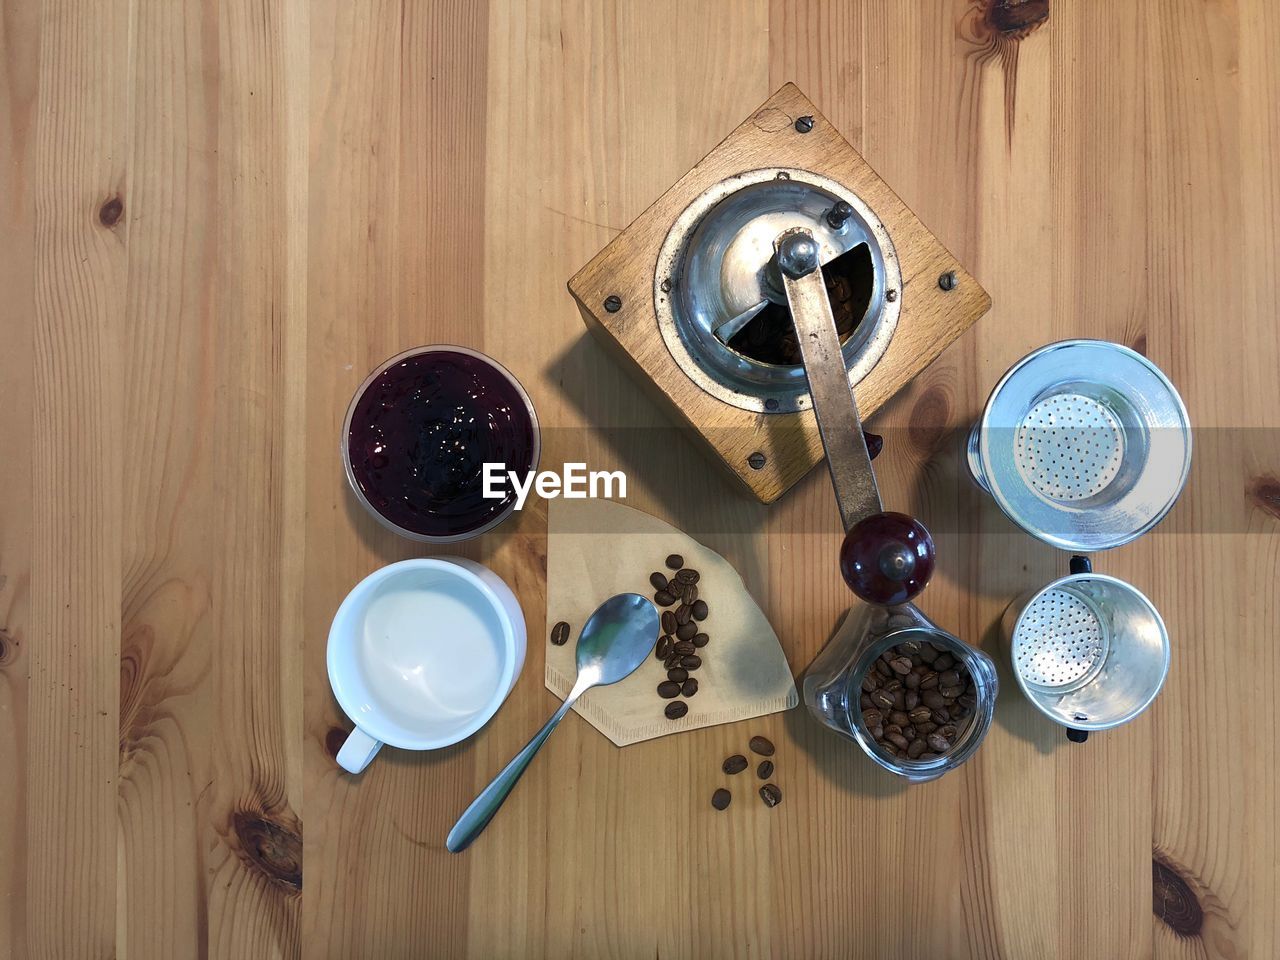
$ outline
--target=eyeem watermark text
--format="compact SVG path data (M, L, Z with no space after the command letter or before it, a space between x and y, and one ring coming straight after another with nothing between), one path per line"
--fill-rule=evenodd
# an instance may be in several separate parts
M518 472L505 470L505 463L487 463L483 464L483 496L487 499L504 499L508 494L508 485L516 493L515 511L522 509L531 490L544 499L563 497L567 499L603 498L626 499L626 474L621 471L587 471L585 463L570 462L564 464L562 475L551 471L528 472L522 482Z

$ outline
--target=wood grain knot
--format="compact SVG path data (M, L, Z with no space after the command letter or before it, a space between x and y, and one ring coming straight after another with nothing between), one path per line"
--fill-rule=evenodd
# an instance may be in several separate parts
M0 667L6 666L16 658L16 649L17 645L11 634L5 628L0 628Z
M291 830L251 812L237 811L233 816L233 825L244 858L272 882L292 892L302 891L302 838Z
M1246 488L1247 498L1257 507L1275 518L1280 519L1280 478L1273 475L1257 476L1250 480Z
M1204 921L1204 911L1192 885L1172 862L1158 854L1153 857L1153 914L1179 937L1187 938L1200 936Z
M123 199L117 194L104 202L100 208L98 216L100 222L104 227L112 228L121 220L124 210Z
M327 732L324 739L325 749L331 758L336 759L337 755L348 735L348 732L337 726L330 728Z
M992 32L1001 37L1013 40L1021 40L1046 22L1050 14L1050 0L986 0L985 22Z
M946 389L936 384L929 386L918 396L913 404L909 417L908 436L911 446L928 458L938 449L946 434L950 415L950 402Z

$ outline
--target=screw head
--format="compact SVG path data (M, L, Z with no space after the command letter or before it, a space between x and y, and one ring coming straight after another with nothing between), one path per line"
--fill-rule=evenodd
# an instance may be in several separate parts
M790 278L797 279L807 275L817 268L819 249L813 237L809 233L798 232L785 237L778 245L777 259L780 269Z
M779 401L775 398L767 398L765 401L765 409L769 411L776 411L779 406Z
M829 226L833 229L837 230L841 229L854 212L854 208L846 200L839 200L828 213L826 219Z
M767 459L763 453L758 451L752 453L748 456L747 461L750 467L755 470L760 470L765 466Z
M893 302L897 300L898 292L896 289L888 289L885 294L886 301Z
M616 295L609 295L603 302L604 309L611 313L617 313L622 307L622 299Z
M814 128L814 118L810 114L797 118L794 124L794 129L800 133L808 133Z
M661 281L660 288L662 292L667 293L672 289L672 281L668 278L666 278Z
M950 291L956 288L958 284L958 278L954 271L947 271L940 275L938 280L938 284L941 289L945 291Z

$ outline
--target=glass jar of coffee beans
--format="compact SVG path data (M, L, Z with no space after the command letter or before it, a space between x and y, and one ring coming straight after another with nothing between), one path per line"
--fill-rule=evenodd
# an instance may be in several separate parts
M971 757L988 731L994 710L997 687L996 668L989 657L937 627L911 604L888 608L863 605L856 607L804 677L803 687L806 704L820 721L855 742L880 766L914 783L936 779Z

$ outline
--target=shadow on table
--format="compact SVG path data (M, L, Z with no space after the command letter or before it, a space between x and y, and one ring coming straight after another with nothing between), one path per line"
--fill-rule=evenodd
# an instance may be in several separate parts
M980 647L995 663L999 686L994 718L996 723L1019 738L1035 746L1040 753L1047 754L1067 743L1064 729L1039 713L1020 691L1002 645L1000 624L997 619L984 632Z

